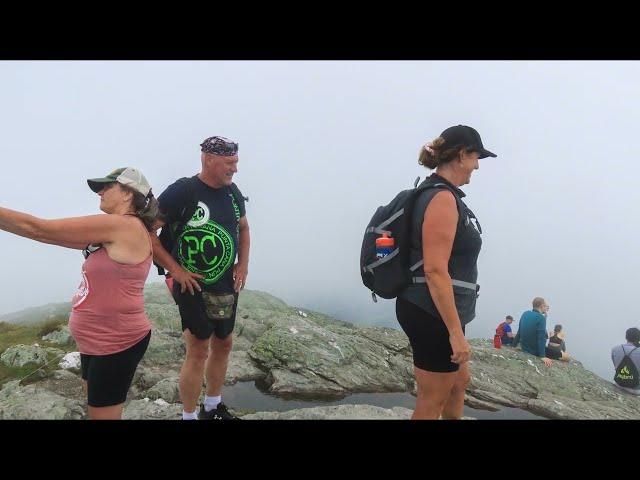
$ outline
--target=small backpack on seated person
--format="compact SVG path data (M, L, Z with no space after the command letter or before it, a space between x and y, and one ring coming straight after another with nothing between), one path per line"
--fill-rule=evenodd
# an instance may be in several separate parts
M499 324L500 325L496 328L496 332L494 336L494 347L498 349L501 348L502 344L502 338L504 335L504 326L506 325L506 321Z
M622 348L624 356L617 368L615 372L614 380L619 386L632 389L638 389L640 386L640 376L637 368L630 357L631 353L640 347L635 348L628 353L624 350L624 345Z
M462 212L467 212L464 220L468 225L469 217L474 215L462 202L451 188L444 183L426 184L418 187L419 176L414 183L414 188L402 191L388 204L377 209L366 228L361 248L360 269L363 284L371 290L373 301L377 302L376 295L386 299L396 298L410 283L425 283L424 277L414 277L414 271L424 264L422 260L413 266L409 265L411 242L410 234L413 209L416 200L421 193L430 188L445 188L454 194L461 220L463 216ZM376 239L384 234L394 239L394 250L382 258L377 258ZM467 284L453 279L454 284L463 284Z

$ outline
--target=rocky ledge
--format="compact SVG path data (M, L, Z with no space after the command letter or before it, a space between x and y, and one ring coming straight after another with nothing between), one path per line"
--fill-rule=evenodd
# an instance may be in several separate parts
M291 399L337 399L356 393L415 392L410 345L400 330L378 327L363 327L336 320L320 313L292 307L265 292L245 291L240 297L233 350L226 380L227 385L243 382L255 382L265 393ZM580 362L573 360L568 363L555 362L548 368L537 358L513 348L495 349L489 340L472 339L471 379L465 403L472 408L496 411L504 407L519 408L543 417L555 419L640 419L640 399L619 390L616 386L585 369ZM181 413L177 380L184 353L178 311L163 284L150 284L145 291L147 313L155 325L150 346L138 369L125 409L125 419L178 419ZM0 393L0 418L85 418L84 395L77 368L63 362L57 370L44 376L32 375L28 385L14 381L6 382ZM397 419L410 417L411 411L400 407L388 409L366 405L339 405L291 410L284 412L235 412L247 419L386 418ZM35 370L46 359L63 352L31 345L15 345L0 353L2 360L8 364L33 365ZM74 347L62 327L47 338L70 351ZM20 323L20 312L5 317ZM36 310L29 309L30 320Z

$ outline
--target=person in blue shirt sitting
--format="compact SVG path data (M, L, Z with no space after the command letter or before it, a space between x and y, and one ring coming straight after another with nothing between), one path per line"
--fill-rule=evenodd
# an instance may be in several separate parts
M507 315L504 322L501 323L496 329L496 334L500 336L502 345L512 345L515 335L512 331L511 325L513 321L513 317L511 315Z
M514 348L520 342L522 350L526 352L541 358L544 363L547 367L551 366L553 362L550 358L546 357L546 342L547 338L546 325L546 318L549 308L547 302L542 297L535 297L532 303L533 309L525 312L521 316L517 333L513 343Z

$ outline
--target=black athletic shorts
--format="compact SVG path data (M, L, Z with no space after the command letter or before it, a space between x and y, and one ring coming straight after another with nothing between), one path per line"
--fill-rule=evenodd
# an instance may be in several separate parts
M547 357L551 359L558 360L562 358L562 351L561 349L547 346L545 349L546 358Z
M87 381L88 405L94 407L103 407L117 405L125 402L130 387L137 367L147 349L151 335L151 330L145 337L133 346L121 352L107 355L96 355L80 354L82 378Z
M452 350L450 345L448 330L443 320L430 314L406 299L398 297L396 301L396 314L398 321L408 338L413 351L414 366L430 372L455 372L459 370L459 365L451 361Z
M228 293L196 292L193 296L187 291L180 293L180 283L174 282L174 298L178 304L183 332L187 329L200 340L209 339L213 333L218 339L224 339L234 331L238 299L238 293Z

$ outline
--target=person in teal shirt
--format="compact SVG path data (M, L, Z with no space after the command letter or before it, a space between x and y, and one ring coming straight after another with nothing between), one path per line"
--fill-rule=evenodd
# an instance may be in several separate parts
M532 303L533 309L523 313L520 319L518 331L514 340L514 348L520 342L522 350L536 356L541 357L546 366L550 366L553 363L551 359L546 357L546 342L547 338L546 327L546 316L550 307L542 297L535 297Z

